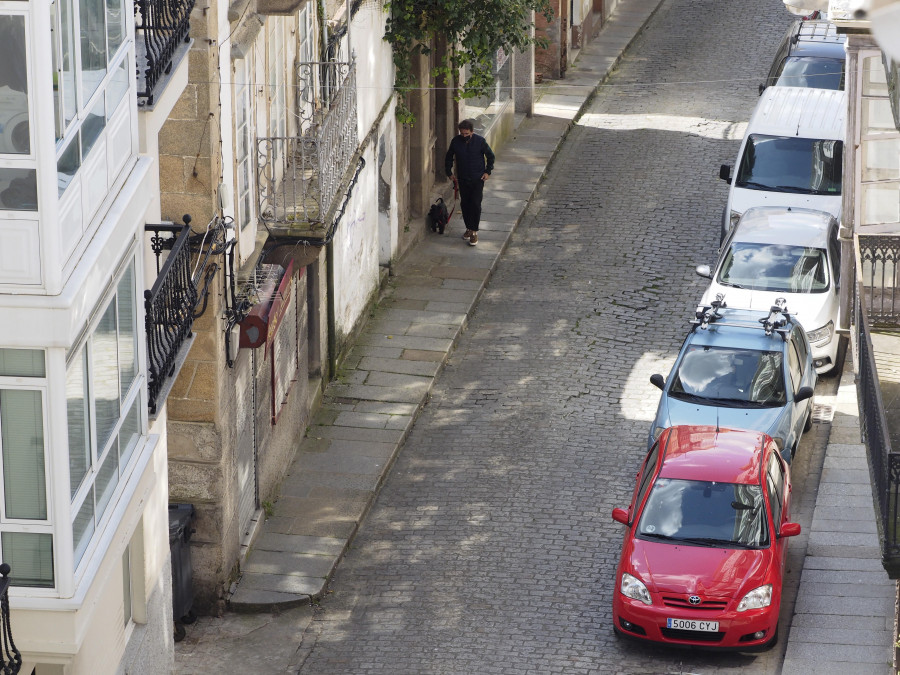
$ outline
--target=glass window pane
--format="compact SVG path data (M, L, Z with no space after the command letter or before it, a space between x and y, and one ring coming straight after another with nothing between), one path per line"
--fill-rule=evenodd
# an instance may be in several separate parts
M115 112L119 104L128 92L129 84L132 78L129 77L128 62L127 57L114 72L109 81L107 88L107 119L111 118Z
M26 169L0 168L0 209L26 211L37 211L37 193L36 170Z
M76 96L75 57L74 13L72 0L60 0L60 53L59 65L60 69L59 80L62 102L61 107L65 129L74 120L77 110Z
M67 372L66 388L70 479L70 496L73 497L87 474L91 464L89 414L87 383L85 376L87 352L83 351L70 365Z
M40 391L0 389L0 446L2 446L3 476L5 495L5 517L12 518L45 520L47 515L42 404Z
M55 124L56 140L62 139L70 122L74 119L76 111L74 54L73 52L74 36L73 16L71 0L59 0L51 4L52 56Z
M81 160L84 161L105 127L106 122L105 99L101 96L87 115L81 127L80 133L81 137Z
M28 102L25 21L23 16L7 15L0 15L0 63L4 64L0 70L0 153L23 154L30 154L30 136Z
M117 448L111 447L98 471L95 484L95 488L97 497L97 519L101 519L106 508L110 501L118 483L118 475L119 460Z
M887 96L888 92L887 79L882 59L879 55L863 58L862 73L862 92L863 96Z
M80 22L81 70L80 77L83 100L87 101L97 89L105 75L107 62L105 11L105 0L81 0L79 4L80 10Z
M2 543L2 553L3 561L9 564L11 569L10 577L12 586L29 587L45 587L52 588L54 584L52 538L52 534L36 533L4 532L0 536Z
M108 32L108 47L111 60L124 40L126 30L124 22L126 14L123 10L122 0L106 0L106 8Z
M871 224L894 223L900 222L900 183L890 183L868 184L863 183L862 187L861 224Z
M119 388L118 355L115 304L111 301L104 312L99 323L92 336L92 380L98 453L105 447L110 438L114 427L119 417Z
M44 351L40 350L0 348L0 376L29 377L45 377Z
M862 132L863 136L868 136L880 134L896 134L897 130L894 125L894 120L891 108L890 101L886 98L864 98L861 102L862 124Z
M136 357L137 341L134 280L133 264L130 264L118 285L117 298L119 333L119 355L120 389L122 400L124 400L137 375L137 362Z
M118 443L120 458L120 466L124 467L127 465L140 438L140 422L139 413L141 400L139 395L125 416L121 425L118 439Z
M94 492L92 488L86 497L73 522L73 543L75 563L76 567L80 562L89 543L92 535L95 530L94 515Z
M895 180L900 179L900 137L874 140L870 139L865 141L861 144L862 158L862 171L861 180L867 182L885 180Z
M58 184L58 195L62 196L68 186L74 178L81 165L80 140L80 135L76 133L60 156L57 162Z

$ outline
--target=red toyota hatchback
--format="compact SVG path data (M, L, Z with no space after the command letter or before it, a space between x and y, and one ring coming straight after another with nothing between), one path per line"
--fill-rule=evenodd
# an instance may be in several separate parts
M722 430L707 426L677 426L665 430L651 448L641 468L629 509L613 509L612 518L628 527L618 567L613 603L614 629L618 634L673 645L755 651L769 649L776 643L788 538L801 533L799 524L790 522L791 487L789 470L772 438L760 432Z

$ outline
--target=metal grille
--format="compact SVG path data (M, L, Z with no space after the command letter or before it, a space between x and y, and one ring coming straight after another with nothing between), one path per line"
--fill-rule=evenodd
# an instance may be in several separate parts
M302 62L297 66L298 88L294 126L298 131L298 136L257 138L258 163L257 176L259 216L263 222L307 231L321 237L336 209L341 185L350 167L358 146L356 79L355 62Z
M858 271L866 293L859 299L864 299L868 321L870 326L900 326L900 294L897 289L900 285L900 235L860 235L856 236L860 267Z

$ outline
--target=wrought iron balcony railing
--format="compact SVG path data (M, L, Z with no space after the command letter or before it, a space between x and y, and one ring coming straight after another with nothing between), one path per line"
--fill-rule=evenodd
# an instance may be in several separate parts
M306 62L298 64L297 111L294 123L298 136L288 137L261 137L257 139L258 162L257 181L259 216L264 223L285 228L295 233L318 237L324 236L337 207L343 184L348 180L359 143L358 138L356 76L355 62Z
M891 437L873 345L871 327L894 328L900 327L900 310L897 306L899 281L897 263L900 259L900 236L880 235L858 235L856 240L853 321L858 379L857 386L860 410L860 424L873 483L872 489L877 511L877 523L882 556L882 564L891 579L900 578L900 453L893 451Z
M154 233L150 241L151 248L156 255L158 276L151 290L144 291L145 305L145 323L148 359L148 406L151 414L156 414L161 392L167 379L174 377L179 354L192 334L195 307L198 300L198 292L191 273L191 253L189 243L191 232L189 225L145 225L145 231ZM160 267L162 254L166 250L170 251Z
M7 563L1 563L0 568L0 672L4 675L14 675L20 672L23 660L20 652L13 641L10 618L10 607L8 591L11 583L9 575L11 570Z
M871 326L884 326L895 327L900 326L900 235L881 234L877 235L858 234L857 238L858 244L859 268L860 279L865 291L861 298L865 303L866 316Z
M138 94L139 105L154 105L155 89L161 78L170 72L175 55L180 45L189 42L189 18L196 0L134 0L136 53Z

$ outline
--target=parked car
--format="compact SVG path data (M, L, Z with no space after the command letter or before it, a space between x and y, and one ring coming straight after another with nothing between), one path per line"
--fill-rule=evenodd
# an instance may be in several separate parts
M767 86L788 86L843 90L846 55L846 35L838 34L835 24L825 20L811 21L796 20L790 25L777 50L764 85L760 86L760 93Z
M730 183L729 195L722 219L721 240L747 209L756 206L785 206L818 209L841 219L842 156L846 111L846 94L842 91L779 86L768 88L762 95L750 120L738 154L736 171L724 163L720 168L720 178Z
M791 493L790 471L772 438L763 433L722 429L708 426L677 426L664 431L650 449L637 476L630 507L613 509L612 518L627 526L616 575L613 605L613 626L616 634L673 645L714 647L742 651L761 651L775 645L789 538L800 534L800 525L790 521Z
M804 328L811 346L814 367L819 375L832 371L835 367L840 340L834 329L839 323L839 288L841 248L837 239L838 221L828 213L812 210L786 207L753 207L744 213L721 247L718 260L713 271L708 264L696 266L697 275L712 280L699 303L706 306L720 294L727 294L729 306L758 310L768 310L779 297L784 297L794 316Z
M698 308L695 319L667 379L656 373L649 380L662 391L656 416L651 426L648 447L670 426L687 424L715 426L764 432L774 438L786 462L791 461L803 432L811 427L816 373L812 363L810 346L805 332L789 313L782 298L767 312L729 308L721 295L709 305Z

